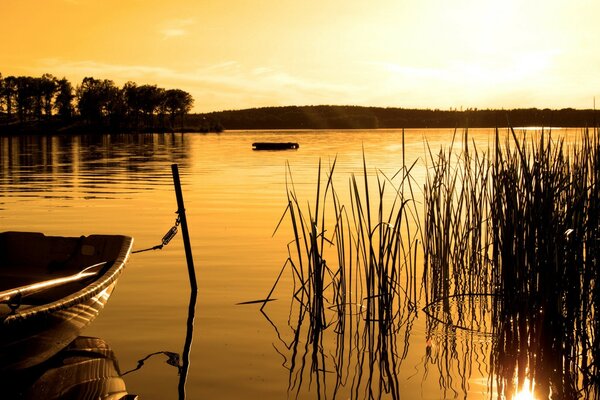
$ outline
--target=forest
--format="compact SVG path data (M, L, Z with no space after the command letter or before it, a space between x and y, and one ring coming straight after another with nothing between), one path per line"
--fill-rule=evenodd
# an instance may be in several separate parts
M300 106L270 107L224 111L204 114L205 118L218 120L227 129L376 129L399 128L470 128L521 127L593 127L600 121L600 114L595 109L581 110L567 108L558 110L530 108L522 109L492 109L480 110L476 109L458 110L419 109L347 106Z
M213 124L203 119L195 119L196 125L190 128L185 119L192 107L195 101L190 94L180 89L166 89L147 84L139 85L130 81L119 87L111 80L86 77L75 87L65 78L59 79L50 74L45 74L40 77L20 76L3 76L0 72L0 133L11 134L28 133L111 132L165 132L187 130L201 131L218 130L218 124Z
M165 89L154 85L134 83L130 81L119 87L111 80L86 77L75 87L65 78L59 79L50 74L45 74L40 77L20 76L3 76L0 72L0 134L26 134L132 132L220 132L225 129L232 130L265 129L346 129L508 127L597 127L600 117L595 109L582 110L567 108L557 110L532 108L520 109L488 109L444 110L325 105L268 107L190 114L195 101L190 93L180 89Z

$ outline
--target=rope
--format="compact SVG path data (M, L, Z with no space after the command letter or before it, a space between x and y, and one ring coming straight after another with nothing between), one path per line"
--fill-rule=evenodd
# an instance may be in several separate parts
M164 246L168 245L171 240L175 237L178 231L178 227L180 223L179 211L177 211L177 217L175 223L163 237L160 244L149 248L133 251L132 250L132 254L155 250L161 250Z

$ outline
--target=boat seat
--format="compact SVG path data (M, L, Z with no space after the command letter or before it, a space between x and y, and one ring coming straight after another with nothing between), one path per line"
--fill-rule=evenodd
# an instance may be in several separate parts
M16 274L18 275L12 274L3 273L0 282L0 291L8 290L46 280L50 279L48 275L44 274Z
M88 284L90 281L83 281L67 283L58 288L54 288L31 294L22 299L22 303L19 309L30 306L35 306L49 303L57 300L71 293L75 292ZM36 281L17 279L10 279L2 280L2 286L0 290L12 289L34 283L41 281L39 280ZM4 288L3 285L11 285L8 287ZM4 312L0 312L1 315Z

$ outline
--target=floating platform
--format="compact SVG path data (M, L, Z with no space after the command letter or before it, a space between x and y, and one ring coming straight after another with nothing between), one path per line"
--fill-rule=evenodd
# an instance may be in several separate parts
M252 144L253 150L290 150L294 149L294 150L299 148L299 144L295 142L256 142Z

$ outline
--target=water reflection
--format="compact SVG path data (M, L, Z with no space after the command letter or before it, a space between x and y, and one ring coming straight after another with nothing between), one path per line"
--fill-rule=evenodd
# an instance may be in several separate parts
M552 335L534 330L541 325L513 319L506 321L495 319L493 305L502 303L494 296L460 296L445 304L432 304L425 309L427 332L427 340L422 361L424 385L433 365L440 386L442 398L469 397L472 375L488 376L489 398L508 399L559 399L598 398L591 380L598 378L568 369L569 360L576 350L562 343L562 349L542 349L544 343L553 342ZM292 396L301 398L304 393L314 391L315 398L400 398L400 369L408 351L412 326L418 313L407 313L403 319L396 320L391 324L385 321L366 321L364 310L359 306L348 304L344 313L340 314L329 308L322 309L323 321L310 315L314 311L304 297L300 296L292 302L287 323L273 321L264 309L263 314L273 328L277 339L275 349L283 357L283 365L288 371L288 390ZM527 330L526 341L519 336L519 329ZM336 343L333 348L327 343Z
M269 316L266 300L261 311L274 330L278 340L274 347L284 360L283 365L288 371L288 393L298 398L313 391L316 398L397 399L401 397L400 369L409 352L412 330L417 314L412 297L405 295L393 297L399 287L394 286L392 296L387 297L385 288L375 295L362 294L376 292L357 289L351 275L346 281L344 267L333 271L322 258L312 253L319 261L312 266L321 264L324 269L320 272L309 267L305 280L299 278L304 274L295 269L294 263L288 260L294 269L294 288L287 321L273 321ZM406 267L413 259L404 259L402 266ZM351 290L347 290L345 285L353 286Z
M14 227L48 224L59 206L73 208L73 197L104 197L111 201L93 203L95 218L88 225L114 231L115 221L133 231L141 247L151 244L172 223L172 191L165 191L164 221L151 225L159 196L145 195L157 185L171 185L168 165L174 162L185 165L202 179L202 192L194 193L194 199L206 199L197 232L204 232L201 242L206 267L204 299L210 304L206 328L195 339L204 360L190 373L189 397L216 398L230 382L239 382L238 398L248 394L248 388L266 387L264 398L283 398L279 389L289 387L291 398L352 398L379 397L432 398L506 399L526 395L529 377L542 359L552 360L552 353L536 356L538 348L528 342L545 332L543 319L534 315L494 312L493 296L483 300L467 296L434 303L424 313L419 310L428 302L420 300L418 310L405 313L391 322L366 317L364 296L341 301L342 308L329 309L329 302L309 304L307 297L289 307L272 302L264 310L273 323L275 347L282 357L284 369L276 362L260 365L252 362L265 355L264 341L256 340L261 321L234 324L240 346L229 346L225 321L239 321L225 304L239 300L232 291L253 297L271 283L284 251L276 252L272 241L257 240L265 230L267 239L281 214L282 171L285 159L265 154L248 156L250 139L234 134L193 138L194 158L189 153L190 137L141 135L137 139L106 136L48 139L32 138L0 139L0 208L6 204L1 223ZM131 272L132 279L121 286L122 303L109 311L105 329L118 339L129 337L131 328L120 322L139 310L139 291L153 290L157 295L148 301L153 317L134 322L151 338L150 345L135 350L125 362L132 367L141 356L162 348L172 350L181 344L181 335L162 322L172 320L172 308L164 307L180 289L180 282L162 259L143 267L152 274ZM373 166L393 170L400 159L399 152L380 151L394 145L403 149L398 140L374 131L355 139L351 135L317 132L293 139L312 144L293 154L294 170L306 171L296 179L302 190L312 192L316 157L339 153L349 171L359 165L361 142L382 158L367 158ZM570 294L551 304L565 315L579 315L576 324L590 333L574 348L566 338L554 341L553 347L563 358L559 371L576 359L578 371L575 393L582 398L599 398L589 387L598 387L598 308L561 308L579 302ZM439 262L439 266L458 266L438 282L457 277L479 277L484 286L493 278L471 267L478 265L472 261L489 254L486 241L480 244L458 231L461 247L448 248L445 254L460 256L460 260ZM598 236L583 237L576 231L577 242L590 253L578 296L598 298L597 271ZM81 201L83 212L56 213L70 218L53 228L63 230L80 224L89 217L90 205ZM161 399L174 395L174 387L165 388L164 380L139 377L148 393L160 393ZM546 368L532 384L533 390L564 379ZM273 380L263 385L248 377L248 365L256 366L256 374ZM404 301L404 293L414 291L404 284L397 290L397 302ZM69 201L35 203L34 198L64 198ZM413 142L415 158L423 147L421 135ZM444 143L449 135L427 132L427 136ZM115 218L120 205L114 199L126 199L126 210ZM559 204L576 203L577 196L565 195ZM458 226L451 221L431 224L437 228ZM523 369L518 368L524 352L530 353ZM526 298L515 298L515 302L529 308ZM308 310L314 310L323 316L313 319ZM597 227L597 214L587 224ZM530 204L531 215L536 215L537 205ZM422 185L425 172L415 178ZM458 294L465 295L476 292L473 288ZM502 348L513 352L503 358ZM470 276L461 275L459 271L473 271ZM561 382L566 397L569 386ZM156 358L170 360L163 352ZM478 292L494 294L493 288ZM547 392L558 396L551 385ZM380 369L385 377L380 384ZM464 182L461 174L455 182ZM329 262L338 256L329 254ZM78 151L73 150L78 139Z
M178 390L179 400L186 400L186 385L191 362L190 357L194 331L195 310L197 299L197 292L193 289L190 294L186 327L186 335L183 350L181 354L169 351L158 351L148 354L137 361L136 367L125 372L120 376L124 376L139 370L144 366L146 361L156 356L164 356L165 360L167 364L176 368L179 376Z
M365 187L359 188L356 176L352 176L352 207L350 212L341 204L333 183L334 161L321 188L322 178L320 165L318 170L316 198L313 209L310 203L306 211L302 208L292 182L288 194L288 209L295 236L288 249L289 256L284 268L289 265L294 281L293 295L287 325L291 334L287 339L281 326L273 325L283 347L278 350L285 360L284 364L289 371L289 391L299 397L301 393L314 389L318 398L349 397L359 399L400 398L400 368L408 353L408 346L416 313L417 292L414 273L417 258L416 241L402 241L415 226L410 214L416 204L411 196L411 186L405 179L410 168L402 168L394 177L399 181L392 195L392 205L385 216L382 205L389 179L376 174L380 208L371 210L368 174L364 171Z
M507 398L520 398L526 393L532 393L536 399L558 398L563 399L600 399L598 389L598 377L595 372L596 367L592 353L595 351L591 346L593 336L579 332L576 327L565 324L565 314L553 307L538 309L530 308L522 309L518 312L506 312L510 308L514 308L514 299L498 301L498 318L495 331L495 341L491 357L492 361L491 366L497 389ZM520 303L523 304L524 298L520 296Z
M488 361L489 389L501 399L511 399L533 395L537 399L599 398L598 385L598 275L600 180L598 132L583 132L579 139L569 144L541 134L534 140L513 133L503 143L497 134L492 156L464 146L463 152L442 151L431 160L434 172L426 187L428 282L427 293L433 305L426 310L431 319L445 330L449 328L471 332L491 332ZM470 367L458 372L463 386L469 375ZM460 358L469 354L469 349L459 349ZM458 345L453 342L444 345L453 351ZM474 303L471 298L488 299ZM446 368L448 361L444 360L441 367Z
M275 349L284 359L283 365L288 371L288 392L297 398L301 398L303 393L314 391L316 398L359 398L379 399L383 398L400 399L399 371L408 351L412 326L417 315L413 312L406 313L402 319L386 320L366 320L364 308L359 305L346 304L344 312L340 314L337 309L323 308L319 314L324 319L314 318L314 310L300 295L291 306L288 321L276 323L268 316L268 310L262 310L264 316L274 329L278 342L274 344ZM335 343L334 348L330 347L329 343Z
M427 365L434 365L439 376L439 384L445 396L455 397L468 394L471 376L476 375L489 377L487 384L491 398L506 399L599 399L598 377L595 372L593 339L593 331L589 326L585 335L567 324L563 325L565 316L554 307L541 309L535 309L521 306L537 299L537 295L517 296L453 296L426 307L424 311L427 316L427 353L424 359L425 375L429 372Z
M429 304L423 310L426 316L426 342L427 350L423 362L425 378L430 372L430 367L434 366L439 377L440 388L445 397L467 396L470 388L470 380L473 374L481 376L489 376L488 360L492 338L492 331L491 311L494 297L487 295L456 295Z
M136 135L91 135L0 137L0 189L5 195L29 193L37 197L61 198L66 199L77 197L92 198L110 198L147 189L148 183L162 183L165 179L165 164L176 163L185 166L189 164L189 152L186 146L186 134L138 134ZM130 182L126 187L122 182Z
M112 399L116 400L137 399L135 395L128 394L125 383L120 371L117 359L113 351L103 339L92 337L81 336L76 339L66 348L45 363L21 372L3 375L0 379L2 398L30 400L42 398L48 400Z

